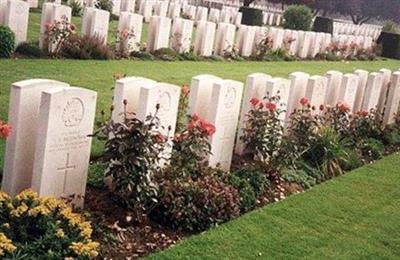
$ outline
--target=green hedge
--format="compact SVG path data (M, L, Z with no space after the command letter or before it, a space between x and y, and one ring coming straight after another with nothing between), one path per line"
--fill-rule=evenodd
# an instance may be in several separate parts
M400 59L400 34L389 33L387 32L382 32L378 40L378 44L382 44L382 56L385 57L389 58Z
M247 25L258 26L262 26L263 18L263 14L262 10L254 8L248 7L241 7L239 11L242 13L242 24Z
M315 32L321 32L333 34L333 20L329 18L323 17L321 17L317 16L314 22L313 29L311 29Z

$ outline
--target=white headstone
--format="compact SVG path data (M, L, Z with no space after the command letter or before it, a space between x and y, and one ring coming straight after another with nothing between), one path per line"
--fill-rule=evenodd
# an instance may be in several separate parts
M327 89L326 104L330 106L334 106L338 103L339 93L340 88L342 84L343 75L344 74L338 71L328 71L325 75L328 81L327 84Z
M95 115L97 93L93 91L76 87L64 88L62 87L50 89L43 91L40 105L38 125L38 131L35 149L35 159L33 168L32 187L40 196L51 196L68 198L72 196L74 197L73 203L79 207L83 207L83 198L85 194L87 175L89 165L91 146L91 139L88 135L93 134L93 130Z
M223 56L227 53L231 52L233 48L234 42L235 33L236 29L235 25L226 23L219 23L217 28L215 40L214 45L214 53L217 55Z
M121 0L121 4L119 5L121 5L120 10L122 12L129 12L133 13L135 10L135 0Z
M285 124L287 123L283 121L286 119L286 112L289 100L290 85L290 81L286 79L280 78L272 78L267 81L267 87L266 89L267 93L270 97L274 97L278 96L279 98L279 102L277 102L277 106L283 111L285 111L280 114L279 119Z
M199 75L192 78L191 83L189 101L189 114L197 113L200 117L205 118L207 115L209 110L212 97L212 92L214 84L215 83L222 80L221 78L212 75L208 75L204 74L205 75Z
M240 139L243 134L243 129L247 120L246 116L251 109L251 105L250 102L251 98L256 97L262 100L266 96L267 88L267 81L271 79L272 77L266 74L262 73L255 73L251 74L247 77L246 84L244 90L244 97L243 99L238 128L239 133L237 137L236 142L235 152L240 155L242 155L245 149L243 141Z
M40 29L39 43L39 47L42 49L46 49L46 51L49 47L49 43L47 37L46 32L48 25L65 18L69 21L71 21L71 15L72 9L68 6L51 3L43 3L42 10Z
M204 7L198 6L196 10L196 16L195 20L198 21L207 21L208 13L208 8Z
M161 127L158 131L163 135L168 138L169 145L164 152L163 158L169 158L172 148L172 140L174 136L177 118L179 102L180 91L180 87L171 84L163 83L157 83L151 86L141 86L140 94L139 99L140 100L139 105L137 116L140 120L145 120L146 116L152 115L157 115L160 121ZM159 110L156 114L157 109L156 108L159 104Z
M155 5L155 15L158 16L166 17L167 15L169 1L165 1L161 0L162 1L157 1Z
M382 75L382 85L381 92L379 98L378 106L378 110L382 115L384 112L384 110L388 93L391 79L392 71L387 69L382 69L379 71Z
M121 9L121 0L111 0L112 4L112 9L111 13L114 15L115 15L119 16Z
M211 8L210 11L208 18L209 21L214 23L218 23L220 19L220 11L219 9Z
M8 120L13 127L13 131L11 135L7 140L5 156L3 180L2 185L2 190L13 196L26 189L31 187L34 158L35 146L39 125L38 118L42 91L53 88L64 87L68 87L68 84L56 81L48 80L35 79L17 82L12 85L10 96L10 103Z
M138 111L140 100L140 92L142 87L150 87L156 84L156 82L152 80L146 78L138 77L128 77L117 80L116 82L114 90L113 104L112 119L115 122L123 122L126 113L126 118L133 118ZM126 106L124 105L124 101L126 101Z
M356 99L355 99L353 111L356 112L360 111L362 106L363 98L364 98L365 90L368 78L368 71L362 70L356 70L355 69L354 74L358 76L359 81L358 82L357 92L356 95Z
M400 71L397 71L392 74L390 86L388 96L384 113L383 121L384 125L391 124L395 122L395 116L398 112L399 110L400 94Z
M240 25L238 33L238 44L239 54L243 57L247 57L251 56L255 47L255 36L257 27L253 26Z
M339 92L338 102L343 102L348 105L351 111L353 111L358 85L358 79L357 75L351 74L345 74L342 79L342 83Z
M8 0L6 6L3 24L9 27L15 34L15 40L16 44L26 41L27 37L28 24L29 14L29 3L19 0Z
M82 25L82 36L97 37L102 40L105 45L107 42L109 23L110 13L106 11L94 8L88 7L84 10Z
M174 19L171 31L171 40L170 44L171 48L178 52L178 53L182 53L189 52L191 47L193 28L194 23L190 20L178 18L177 18L175 19Z
M287 107L286 120L284 121L288 122L293 111L299 107L300 107L300 99L306 96L306 89L308 81L310 75L302 72L295 72L291 74L290 75L290 81L291 81L289 93L289 101Z
M172 19L177 18L181 17L180 16L181 9L181 5L179 3L175 2L171 2L168 9L168 17Z
M209 162L210 166L214 167L218 165L224 170L228 170L230 169L234 146L236 130L238 123L240 109L243 87L243 83L230 80L222 80L214 84L212 94L212 98L206 120L213 124L216 128L215 134L210 138L211 152L212 153L209 157Z
M308 83L306 90L306 97L308 98L311 105L316 107L318 112L319 111L318 109L320 105L325 105L325 101L327 90L327 81L328 81L326 77L317 76L313 76L309 78Z
M370 73L368 79L366 87L362 105L362 110L370 112L369 111L372 109L377 109L377 107L379 100L379 96L380 96L383 79L383 74L379 73Z
M195 40L194 51L197 55L204 56L211 56L212 54L214 43L216 28L216 24L211 22L206 22L202 21L197 23L197 27L196 36Z
M157 50L161 48L168 48L169 44L169 39L171 27L171 19L164 17L156 16L152 16L150 20L149 30L147 40L147 51L151 52Z
M119 41L117 44L117 49L121 51L129 51L127 52L137 51L140 49L142 29L143 23L143 16L129 12L121 12L119 17L118 30L120 37ZM129 35L125 37L124 34L127 32Z

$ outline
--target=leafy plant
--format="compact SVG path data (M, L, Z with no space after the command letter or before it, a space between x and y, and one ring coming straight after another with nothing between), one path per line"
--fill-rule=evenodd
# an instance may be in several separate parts
M172 49L168 48L163 48L156 50L152 53L156 58L166 61L176 61L178 58L178 53Z
M296 170L294 169L288 169L290 170L285 170L282 174L282 178L288 182L296 183L300 185L305 189L308 189L316 185L317 183L316 179L307 173L305 170L301 169Z
M21 42L17 47L15 52L26 57L34 58L38 58L42 56L43 54L42 50L39 47L37 42Z
M13 199L4 193L0 192L0 257L7 259L13 259L19 256L25 259L94 259L98 254L97 250L100 244L91 240L92 231L91 224L87 222L78 214L72 212L71 208L66 205L63 201L50 197L40 197L34 192L30 190L25 190Z
M14 33L9 27L0 25L0 58L9 58L14 51L15 47L15 35Z
M265 193L266 189L270 186L270 183L263 172L256 168L247 166L232 173L232 175L234 175L240 178L245 180L249 183L253 190L256 196L259 196Z
M66 58L75 59L89 59L106 60L114 58L114 53L109 46L105 45L102 37L94 36L83 36L83 37L76 35L71 35L68 39L62 46L62 51L61 49L60 55Z
M71 12L72 16L77 17L83 16L82 15L83 7L81 3L79 1L75 0L71 0L67 2L70 2L68 3L71 8Z
M150 53L144 52L135 51L131 52L130 56L135 58L139 58L139 59L147 61L151 61L155 59L153 55Z
M202 231L212 226L229 220L240 215L240 195L236 189L211 173L207 172L195 179L189 178L170 178L169 172L165 172L160 178L160 189L159 202L151 213L151 217L157 221L165 225L175 229L195 231Z
M63 16L61 19L45 25L46 27L45 34L46 36L46 40L49 46L49 47L48 51L53 54L55 55L59 55L62 49L65 42L67 42L70 36L71 35L76 33L76 29L75 25L70 22L66 16Z
M394 21L392 20L386 20L382 29L383 32L387 32L396 34L400 34L400 25Z
M215 133L215 126L202 119L196 114L189 117L189 123L186 129L185 129L180 133L175 136L173 143L173 150L171 158L171 161L174 168L178 168L180 173L184 176L192 176L197 175L197 170L201 162L206 160L207 156L211 154L211 148L208 139L211 136Z
M302 5L290 5L285 11L283 15L284 19L284 23L283 25L285 29L299 30L306 31L310 31L312 23L312 19L313 17L311 9L306 6Z
M234 187L239 193L240 199L240 208L241 212L246 212L252 208L255 205L256 201L256 195L253 189L248 180L241 178L236 175L232 174L230 174L228 178L228 183Z
M147 211L153 206L156 201L158 190L158 185L154 181L154 175L160 168L163 159L163 152L166 146L166 137L159 132L161 127L157 115L159 108L157 104L157 111L154 115L150 115L143 121L136 118L129 117L125 113L125 119L122 123L117 123L111 120L104 123L96 135L100 140L105 141L105 150L102 159L108 166L104 176L111 178L112 184L111 192L119 198L126 206L135 210L139 213L143 211Z
M185 130L188 121L187 112L189 104L189 98L190 90L188 86L184 84L181 88L181 94L179 102L178 113L178 117L176 127L176 131L175 129L176 134L178 134Z
M113 6L113 2L109 0L97 0L95 4L95 7L98 9L104 10L110 12L108 13L112 13Z
M377 160L381 158L383 156L384 148L382 141L372 138L367 138L369 139L362 140L358 145L358 149L360 149L362 156L366 157L369 160Z
M244 134L241 138L245 145L247 152L252 155L258 163L265 165L264 168L268 169L272 172L279 172L281 168L285 166L283 157L288 157L283 148L283 135L284 131L283 126L279 118L283 110L279 106L279 96L270 97L266 96L264 101L254 97L250 101L252 108L246 116L246 122L243 130Z
M311 141L309 148L305 152L302 157L304 161L313 167L318 168L322 171L327 179L340 175L344 173L342 166L348 162L349 156L346 151L346 145L337 132L330 127L324 126L319 129L316 138Z

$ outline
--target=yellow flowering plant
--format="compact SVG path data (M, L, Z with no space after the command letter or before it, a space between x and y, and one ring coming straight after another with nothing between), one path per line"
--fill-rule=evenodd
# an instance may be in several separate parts
M9 197L7 194L0 192L0 258L13 259L17 256L23 256L27 259L94 259L98 254L97 250L100 244L91 240L92 231L91 224L83 219L81 215L74 213L70 207L63 201L52 197L39 197L36 193L31 190L25 190L14 198Z

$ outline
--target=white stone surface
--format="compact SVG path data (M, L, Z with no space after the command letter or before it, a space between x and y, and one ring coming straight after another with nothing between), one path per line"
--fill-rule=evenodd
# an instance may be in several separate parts
M379 97L380 95L383 82L383 74L373 72L375 73L370 73L368 79L365 91L365 93L362 105L362 110L370 112L369 111L372 109L377 109L377 106L379 101Z
M170 47L179 53L182 53L189 52L191 47L193 28L194 24L193 21L185 19L177 18L173 21L171 32L171 36Z
M326 104L330 106L334 106L338 103L339 93L340 88L342 84L343 74L342 72L332 70L327 72L325 76L326 76L328 81L327 84L327 89Z
M339 102L343 102L349 106L351 112L352 111L353 111L358 85L358 78L356 75L352 74L345 74L342 79L342 83L339 92L338 100Z
M238 127L238 133L236 141L235 152L241 156L245 150L245 146L242 140L240 139L243 134L243 129L247 120L246 116L252 107L250 103L251 98L256 97L262 100L266 96L267 88L267 81L273 78L271 76L263 73L256 73L248 75L245 86L244 91L244 95L241 109L239 122Z
M164 17L156 16L152 16L150 20L150 22L147 40L147 51L151 52L157 50L161 48L168 48L169 44L169 39L171 27L171 19Z
M392 74L390 86L386 105L384 113L383 121L384 125L391 124L395 123L395 116L398 112L399 110L400 96L400 71L397 71Z
M318 111L320 110L318 109L320 105L325 105L325 101L327 90L327 83L328 81L326 77L318 76L313 76L309 78L306 90L306 96L312 106L315 106L317 112Z
M295 72L291 74L290 75L290 81L291 81L289 93L289 101L287 107L286 120L284 121L288 122L293 111L299 107L300 107L300 99L306 96L306 89L308 81L310 75L302 72Z
M354 74L358 76L359 82L358 80L358 85L357 89L356 98L354 104L353 111L356 112L360 111L362 107L363 97L364 99L365 90L368 78L369 72L364 70L356 70L355 69Z
M42 91L49 89L61 87L68 87L68 84L51 80L33 79L14 83L11 88L8 120L13 129L11 136L7 140L5 154L4 169L2 187L3 191L13 196L26 189L31 187L34 158L36 139L39 132L39 111Z
M138 77L127 77L117 80L114 89L113 105L112 120L115 122L123 122L126 114L126 118L133 118L138 111L140 100L140 91L143 86L149 88L156 84L156 81L151 80L146 78ZM124 105L124 101L126 101L126 106Z
M4 18L3 22L0 21L3 25L8 26L15 34L15 39L16 45L27 40L28 21L29 17L29 7L30 9L29 3L19 0L7 0L5 8Z
M231 52L234 46L234 40L236 28L235 25L226 23L219 23L217 28L215 40L214 45L214 53L217 55L223 56L226 54Z
M131 37L124 38L120 39L120 42L117 42L116 46L118 50L122 51L124 50L129 52L136 51L140 50L141 41L141 37L143 24L143 16L141 15L129 12L121 12L120 14L118 26L118 30L120 34L127 30L131 36Z
M32 184L32 188L41 196L51 196L68 198L73 197L73 203L79 207L83 207L83 199L85 195L86 183L90 157L91 145L91 137L88 136L93 134L93 129L95 116L97 93L93 91L85 89L73 87L66 88L62 87L54 88L43 91L39 110L38 131L35 148L35 157L33 169Z
M208 115L205 119L216 126L216 133L210 138L211 152L212 153L209 157L209 162L210 166L214 167L218 165L224 170L228 170L230 169L233 152L236 131L238 123L241 102L243 87L243 83L230 80L223 80L214 84L212 94L212 98Z
M215 39L216 28L216 24L211 22L206 22L202 21L197 23L197 28L194 47L194 51L197 55L204 56L210 56L212 55Z
M81 32L82 36L97 37L102 40L105 45L107 43L108 31L109 25L110 13L106 11L90 7L86 7L84 11L82 23L82 30Z

